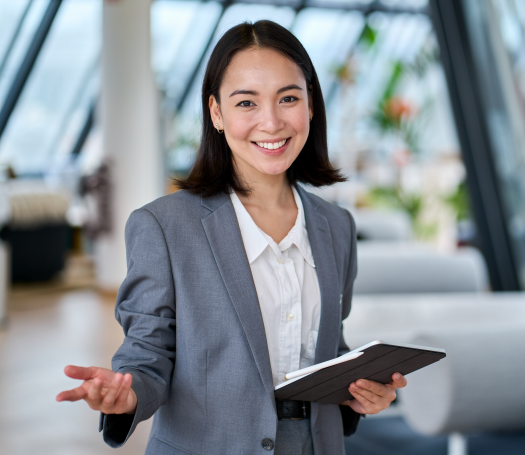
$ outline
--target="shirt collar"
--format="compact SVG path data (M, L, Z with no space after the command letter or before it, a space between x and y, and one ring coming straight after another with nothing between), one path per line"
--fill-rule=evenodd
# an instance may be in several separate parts
M296 189L292 186L293 193L298 210L298 214L294 225L286 237L278 245L281 251L285 250L293 244L298 248L301 254L307 263L313 267L315 266L307 233L304 211L302 201Z
M234 191L231 191L230 196L235 211L248 260L250 264L257 259L269 244L262 231L258 227L253 220Z
M281 252L287 249L294 243L307 263L313 267L315 266L307 233L303 205L300 197L296 189L292 186L293 195L298 209L298 213L295 224L284 239L277 245L272 238L262 231L255 223L236 194L232 190L230 197L235 210L248 259L250 264L269 246L274 249L277 247Z

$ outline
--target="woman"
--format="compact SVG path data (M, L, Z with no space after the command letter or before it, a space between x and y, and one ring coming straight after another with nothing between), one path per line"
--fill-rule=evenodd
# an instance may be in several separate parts
M128 272L117 297L116 316L126 336L112 363L113 370L67 366L65 372L69 377L85 380L80 387L59 394L58 401L83 399L93 408L102 412L100 428L107 443L116 448L124 444L139 422L156 414L146 454L251 454L256 453L295 454L344 454L343 435L354 432L361 414L379 413L395 398L395 389L407 383L397 372L389 385L360 380L348 386L355 399L339 406L299 402L275 402L273 391L287 373L349 352L341 332L342 320L349 315L353 282L356 274L355 226L349 213L308 193L296 183L324 186L345 180L328 160L325 111L318 77L304 48L288 30L268 20L241 24L227 31L212 52L203 82L203 125L201 146L189 178L178 182L182 190L157 200L132 213L126 227Z

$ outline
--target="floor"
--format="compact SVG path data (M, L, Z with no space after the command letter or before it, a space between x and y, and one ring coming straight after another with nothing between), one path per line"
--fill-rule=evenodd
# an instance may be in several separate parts
M0 455L93 455L117 454L138 455L144 452L151 422L142 423L124 448L115 450L106 446L98 433L98 413L89 409L85 403L57 403L54 398L58 392L75 386L75 382L62 374L63 367L68 364L110 366L110 358L122 341L122 332L113 315L114 298L101 295L92 289L67 289L50 286L15 289L10 295L8 325L0 330ZM346 441L347 455L447 455L447 438L426 438L415 433L398 417L381 418L368 418L361 423L358 433ZM515 434L477 435L470 437L470 455L525 455L525 433Z
M51 287L20 292L10 299L8 326L0 330L0 455L97 455L125 453L131 455L144 454L150 424L147 422L139 426L133 437L133 443L115 451L104 444L98 432L98 414L90 409L84 402L70 403L57 403L54 398L60 391L75 387L75 382L64 375L62 371L67 364L110 366L111 356L121 343L122 335L120 327L113 317L113 300L101 296L91 289L55 293Z

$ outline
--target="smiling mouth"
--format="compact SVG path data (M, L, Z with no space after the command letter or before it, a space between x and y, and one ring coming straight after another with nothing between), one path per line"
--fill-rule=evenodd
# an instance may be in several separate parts
M284 140L283 141L271 143L259 142L252 142L254 141L251 142L259 147L269 151L273 151L278 150L282 148L289 142L290 138L288 138Z

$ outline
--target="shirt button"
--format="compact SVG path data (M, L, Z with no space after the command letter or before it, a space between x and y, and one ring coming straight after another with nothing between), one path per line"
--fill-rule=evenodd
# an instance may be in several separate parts
M264 438L262 441L262 446L265 450L270 451L274 448L274 441L268 438Z
M278 257L278 262L281 264L285 264L286 261L279 258Z
M287 314L287 320L289 321L293 321L295 318L296 317L292 314L291 313Z

